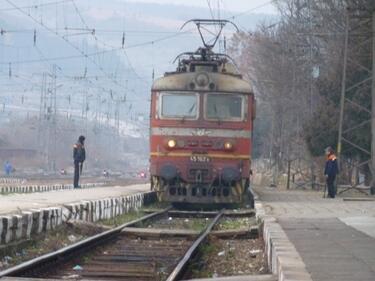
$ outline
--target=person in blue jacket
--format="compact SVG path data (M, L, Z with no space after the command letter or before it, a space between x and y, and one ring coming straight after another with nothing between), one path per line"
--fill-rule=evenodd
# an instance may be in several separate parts
M7 176L9 176L12 172L13 168L9 161L6 161L4 164L4 171Z
M328 189L328 197L331 198L335 198L336 194L335 182L336 176L339 172L338 166L337 159L334 153L334 151L331 147L327 147L325 151L327 157L324 174L326 178L326 181Z
M80 175L82 172L83 162L85 161L86 157L86 153L84 144L85 140L85 137L81 135L78 139L77 143L74 145L73 149L74 169L74 188L79 188L79 179Z

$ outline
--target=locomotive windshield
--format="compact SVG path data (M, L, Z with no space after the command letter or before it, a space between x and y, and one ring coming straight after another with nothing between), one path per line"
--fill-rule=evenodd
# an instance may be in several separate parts
M211 120L239 121L243 120L243 97L239 95L229 94L207 94L205 100L205 119Z
M170 94L164 93L161 96L161 117L168 118L177 118L198 119L198 96L195 94L182 94L174 93Z

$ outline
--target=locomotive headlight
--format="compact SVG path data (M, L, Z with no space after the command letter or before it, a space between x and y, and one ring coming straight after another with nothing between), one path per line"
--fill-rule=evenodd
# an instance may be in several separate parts
M173 139L169 139L171 140L168 140L167 144L169 148L175 148L177 144L175 140Z
M232 150L233 148L233 143L228 141L224 143L224 146L225 150Z
M207 74L205 73L199 73L195 78L195 80L199 87L203 87L207 86L209 82L209 78Z

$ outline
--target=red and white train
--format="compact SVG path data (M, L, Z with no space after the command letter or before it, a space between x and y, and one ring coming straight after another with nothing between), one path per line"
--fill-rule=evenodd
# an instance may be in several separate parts
M205 44L205 48L200 48L197 52L180 54L177 70L166 74L153 83L151 97L150 162L151 189L157 192L159 200L175 203L191 203L204 204L223 203L228 204L241 203L247 193L249 185L253 123L255 116L255 100L251 85L242 78L227 55L212 53L212 47Z

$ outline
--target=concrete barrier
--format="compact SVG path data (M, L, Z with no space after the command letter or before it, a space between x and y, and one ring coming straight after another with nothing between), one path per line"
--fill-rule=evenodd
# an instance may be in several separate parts
M305 266L304 262L294 246L290 241L285 232L275 218L267 215L263 206L257 194L252 191L254 197L256 214L257 219L263 224L262 230L265 246L265 250L267 255L269 268L272 273L278 277L278 281L313 281Z
M22 178L3 177L1 178L0 179L0 184L22 184L26 182L27 182L27 180Z
M0 186L0 193L2 194L17 193L27 193L40 192L44 192L62 190L66 190L73 189L73 185L71 184L55 184L53 185L31 185L9 186ZM86 188L90 188L99 187L104 185L104 183L84 183L86 184L81 184L81 188L86 189Z
M105 219L109 219L138 209L144 205L152 203L156 201L156 192L147 192L115 198L111 198L89 201L82 201L78 203L70 204L58 207L54 207L39 209L34 209L13 215L0 216L0 245L5 245L11 242L29 239L35 235L44 232L54 229L58 226L71 219L78 219L89 222L96 222Z

